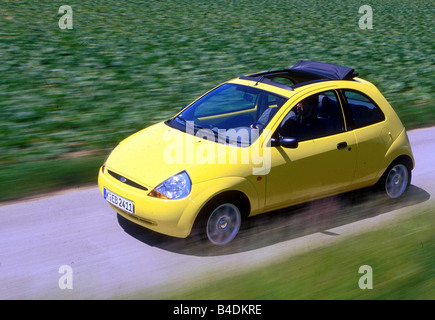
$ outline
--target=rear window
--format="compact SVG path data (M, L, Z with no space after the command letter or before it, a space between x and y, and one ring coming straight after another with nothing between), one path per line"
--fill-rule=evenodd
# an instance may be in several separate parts
M348 104L352 118L353 124L353 128L359 128L380 122L385 120L385 116L379 107L368 97L362 93L350 90L344 90L343 92Z

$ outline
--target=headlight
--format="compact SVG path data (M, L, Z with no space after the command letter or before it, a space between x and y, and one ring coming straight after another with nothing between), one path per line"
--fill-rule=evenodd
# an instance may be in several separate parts
M191 182L189 177L186 171L180 173L171 177L163 182L151 191L148 195L153 197L165 199L178 199L185 198L190 193L191 187Z

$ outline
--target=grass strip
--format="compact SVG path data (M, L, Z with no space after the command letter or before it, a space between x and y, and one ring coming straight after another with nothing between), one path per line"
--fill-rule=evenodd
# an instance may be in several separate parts
M349 238L335 244L296 256L284 258L280 261L237 276L224 278L217 281L202 281L199 286L163 297L163 299L214 300L246 300L329 299L345 300L352 299L382 299L391 300L422 299L433 300L435 296L435 262L433 255L435 251L434 240L434 209L430 208L404 219L400 219L385 227ZM364 265L371 266L373 274L373 289L360 290L359 281L366 273L359 273L359 268Z
M44 161L19 163L6 166L0 168L0 201L6 201L29 196L40 193L53 191L68 187L86 184L96 183L99 168L104 160L105 156L94 156L90 157L50 160Z

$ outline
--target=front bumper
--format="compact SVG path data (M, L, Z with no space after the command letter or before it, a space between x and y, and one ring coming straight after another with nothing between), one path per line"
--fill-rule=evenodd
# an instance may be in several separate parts
M125 218L139 225L160 233L175 237L184 238L190 234L198 208L196 206L194 201L189 197L183 199L175 200L159 199L148 196L148 193L152 190L145 191L123 183L108 174L107 169L101 167L99 172L98 183L101 195L104 195L104 188L108 189L120 196L134 202L134 214L128 213L108 202L109 205L119 214Z

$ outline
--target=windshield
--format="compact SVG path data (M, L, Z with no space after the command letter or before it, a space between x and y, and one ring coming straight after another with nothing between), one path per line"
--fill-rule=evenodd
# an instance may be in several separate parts
M219 142L237 142L237 144L248 145L252 143L275 114L280 107L284 104L287 98L256 88L235 84L226 83L213 90L193 103L176 117L166 123L171 126L192 134L197 134L198 130L202 130L207 129L220 138L225 135L225 139L219 139Z

